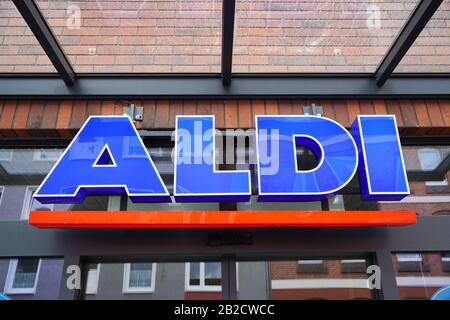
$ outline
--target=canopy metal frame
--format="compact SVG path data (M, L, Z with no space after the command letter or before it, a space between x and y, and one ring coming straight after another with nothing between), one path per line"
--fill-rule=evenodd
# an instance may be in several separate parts
M232 72L233 60L233 44L235 25L236 0L222 0L222 40L221 73L198 73L188 74L174 73L162 74L148 73L144 74L128 73L124 74L76 73L61 45L38 6L35 0L12 0L57 71L55 74L0 74L0 96L11 99L16 98L36 99L49 98L62 99L97 98L194 98L198 99L225 98L300 98L319 97L340 98L404 98L408 97L435 98L450 98L450 74L394 74L393 72L444 0L420 0L395 39L374 73L355 74L355 73L296 74L283 73L253 74L249 73L241 74Z

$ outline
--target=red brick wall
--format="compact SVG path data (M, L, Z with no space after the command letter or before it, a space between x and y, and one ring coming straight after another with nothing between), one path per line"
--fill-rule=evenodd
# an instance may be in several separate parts
M132 1L110 0L72 1L38 0L38 4L77 72L220 72L221 28L221 0L178 1L174 0ZM417 0L291 0L277 1L261 0L236 2L236 15L233 72L374 72L379 63L417 3ZM50 72L55 70L10 0L0 2L0 72ZM443 36L449 34L450 3L445 1L396 70L402 72L450 72L448 39ZM69 5L79 6L80 11L79 28L75 26ZM379 13L379 17L373 17L374 8Z
M221 128L249 128L253 127L254 116L262 114L303 114L303 106L313 104L322 105L324 109L324 116L334 119L348 128L358 114L395 114L402 134L407 135L450 135L450 100L238 100L210 100L202 101L186 100L182 101L154 100L134 100L133 103L144 106L144 120L136 126L145 129L170 129L175 127L175 116L179 114L213 114L216 118L216 127ZM89 115L104 114L122 114L125 104L120 101L107 100L103 101L95 100L56 101L52 100L0 100L0 137L9 138L26 138L31 136L52 137L71 137Z
M270 263L271 267L271 274L272 280L291 279L320 279L329 278L333 279L337 278L358 279L366 279L368 275L359 273L341 273L341 262L338 260L323 260L323 262L325 267L326 273L311 274L297 272L298 268L298 260L293 261L273 261Z

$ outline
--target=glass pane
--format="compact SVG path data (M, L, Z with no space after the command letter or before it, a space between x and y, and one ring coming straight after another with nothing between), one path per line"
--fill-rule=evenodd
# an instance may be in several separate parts
M77 72L205 72L220 72L221 32L221 1L211 0L189 1L167 0L148 1L142 0L125 1L97 0L80 1L58 0L37 0L39 5Z
M357 299L372 299L374 295L372 287L375 283L369 280L369 274L367 273L368 261L362 257L357 257L349 259L320 259L320 257L311 259L300 258L296 260L282 261L262 261L238 262L238 299L256 299L260 300L275 299L301 300L306 299L334 300Z
M413 254L409 253L392 254L392 259L396 275L396 280L401 299L415 300L432 299L442 298L445 293L447 296L447 300L450 296L450 261L448 258L448 252L442 252L440 253L417 253Z
M418 0L402 0L384 1L360 0L356 1L334 0L309 1L303 0L276 1L268 0L238 0L236 4L236 26L233 65L233 72L374 72L380 62L416 4Z
M426 26L395 70L395 72L430 72L434 73L450 72L450 26L448 22L450 21L450 0L444 0L440 7Z
M200 276L200 265L204 262L190 262L190 275L187 266L189 262L170 262L160 261L154 263L147 261L143 262L130 262L129 279L123 277L126 275L126 267L124 263L101 263L98 273L98 284L95 292L88 294L85 293L81 298L87 300L192 300L203 299L201 300L217 299L221 299L221 291L207 290L198 287ZM84 267L82 272L89 272L89 268ZM85 282L83 287L86 287L86 277L82 277ZM193 280L196 279L195 283L189 282L189 279ZM198 286L192 289L190 285ZM147 290L150 286L154 290Z
M59 148L50 148L46 149L0 149L0 186L3 186L2 191L2 200L0 203L0 220L14 220L27 219L30 211L47 210L63 211L100 210L111 210L119 208L119 204L118 197L98 196L89 196L81 203L42 204L38 201L33 199L32 195L56 162L63 149Z
M411 194L400 202L390 201L380 201L380 210L411 210L415 211L420 215L450 215L450 200L449 202L450 187L448 182L449 174L446 163L448 162L450 155L450 146L403 146L402 148L408 177Z
M38 268L39 263L39 259L18 259L16 271L12 287L15 288L33 288L34 286Z
M132 287L150 287L151 285L152 271L152 264L150 263L132 263L130 266L130 271L129 286Z
M56 72L52 64L29 28L11 0L0 0L0 72Z
M200 285L200 263L196 262L197 263L190 263L189 276L189 284L192 285Z
M316 211L321 211L321 201L307 202L257 202L257 196L252 196L249 202L237 202L237 210L274 210L278 211L283 210L295 210Z
M87 270L87 276L85 294L96 294L97 292L98 287L99 269L99 265L97 264L90 264L86 266Z
M13 269L15 262L9 258L3 257L0 260L0 277L1 281L0 288L0 293L13 300L57 300L59 297L61 280L63 273L63 266L64 262L62 258L18 258L16 271Z
M219 286L221 285L221 280L222 276L221 271L221 263L219 262L205 262L205 284L206 286L210 285Z

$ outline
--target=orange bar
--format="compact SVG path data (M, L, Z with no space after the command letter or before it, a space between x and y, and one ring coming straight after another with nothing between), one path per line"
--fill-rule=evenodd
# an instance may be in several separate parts
M416 223L416 213L412 211L31 211L28 223L40 228L140 228L144 229L179 228L253 228L276 227L343 227L400 226Z

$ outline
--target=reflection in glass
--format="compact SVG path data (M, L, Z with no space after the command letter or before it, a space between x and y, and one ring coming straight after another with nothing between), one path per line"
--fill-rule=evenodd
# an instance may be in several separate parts
M189 276L189 284L192 285L200 285L200 263L190 263Z
M132 263L130 264L129 287L151 287L152 283L151 284L152 274L152 263Z
M12 286L13 289L24 288L34 288L38 269L39 259L32 259L24 258L22 259L18 259L16 269Z
M433 145L431 146L404 146L402 147L410 188L411 194L400 202L379 202L380 210L411 210L415 211L420 215L450 215L450 203L448 196L450 193L450 187L448 183L449 172L447 164L450 159L450 146L441 145Z
M370 72L374 72L418 1L414 0L375 1L369 0L350 1L338 0L307 1L303 0L280 1L262 0L237 0L236 5L236 26L234 46L233 72Z
M308 258L301 258L297 260L281 261L267 261L239 262L238 273L238 299L285 299L292 300L315 299L339 300L354 299L373 299L374 293L370 286L367 272L368 262L365 258L359 257L343 259L332 259L319 257L314 259Z
M399 64L394 71L400 73L408 72L412 73L416 72L421 73L446 73L450 72L450 43L449 39L450 33L450 28L448 22L450 19L450 0L444 0L429 22L427 24Z
M209 262L205 263L205 284L206 286L211 285L221 286L221 279L222 278L221 271L221 263L219 262Z
M6 0L0 0L0 23L1 27L0 54L0 72L10 73L11 72L52 73L57 73L49 59L26 23L12 1ZM15 103L13 100L11 103Z
M392 255L392 259L396 275L396 280L401 299L414 300L432 299L437 292L450 286L450 267L448 258L449 252L443 252L441 253L399 253Z
M77 1L67 0L37 0L39 6L66 53L76 72L98 72L102 73L141 72L159 73L170 72L220 72L221 34L221 16L222 0L183 1L173 0L162 0L148 1L144 0L122 1L96 0Z

